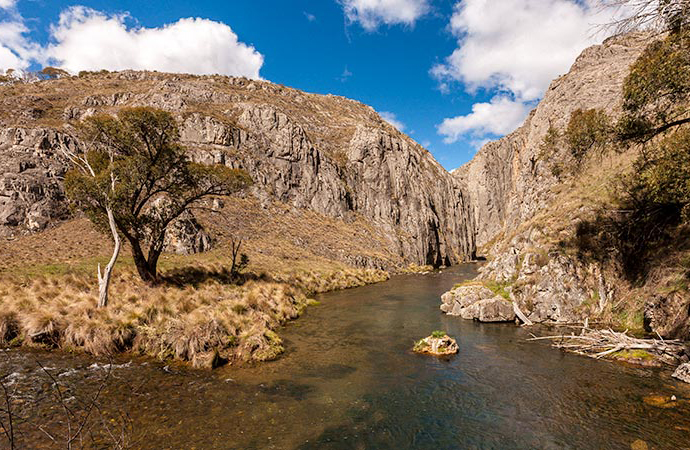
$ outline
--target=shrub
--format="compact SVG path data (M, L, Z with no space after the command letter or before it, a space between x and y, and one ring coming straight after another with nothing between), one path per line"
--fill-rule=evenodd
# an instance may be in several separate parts
M577 109L572 114L566 131L564 136L568 147L572 156L577 164L579 165L591 150L599 150L601 153L605 148L606 144L610 141L611 127L609 118L605 112L597 109L591 109L587 110Z
M601 261L613 258L618 260L627 278L631 281L643 281L651 258L659 247L669 242L676 226L690 224L690 129L675 131L639 156L631 172L617 180L613 186L614 196L613 208L600 211L595 218L578 224L575 239L580 256Z
M690 47L688 43L690 32L686 30L679 33L673 33L663 40L657 41L649 45L644 52L632 66L623 86L623 108L625 113L618 124L618 133L621 138L646 141L665 130L690 121L686 105L690 98Z

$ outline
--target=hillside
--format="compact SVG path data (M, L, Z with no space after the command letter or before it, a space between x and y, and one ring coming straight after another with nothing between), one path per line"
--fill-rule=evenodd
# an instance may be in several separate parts
M394 268L411 264L448 265L471 258L474 251L473 227L466 198L459 186L425 149L381 119L371 107L341 97L310 94L265 82L217 76L200 77L144 72L94 73L48 81L0 86L0 152L2 164L0 179L0 232L7 236L37 231L69 217L60 180L67 167L59 152L59 143L68 140L73 125L85 117L98 113L116 113L120 107L149 106L174 112L180 124L182 141L196 161L221 164L247 170L256 184L251 195L263 206L274 201L350 223L362 219L382 235L368 252L355 254L359 266ZM335 258L352 263L354 253Z
M644 261L650 268L642 277L632 278L626 275L620 255L609 249L606 242L588 241L591 228L601 216L616 214L615 207L621 176L631 172L642 148L636 145L616 147L611 143L586 156L577 172L564 138L575 110L599 110L614 123L621 116L623 83L632 65L654 39L650 35L638 33L612 38L583 52L567 74L554 80L542 100L520 128L508 136L484 146L472 161L454 173L468 191L477 226L479 253L488 257L489 261L478 278L499 287L506 296L517 303L531 321L539 323L580 323L584 320L639 333L657 333L665 338L690 339L690 295L687 290L685 260L688 248L683 226L670 230L668 239L657 245ZM667 231L656 231L660 237Z
M102 72L33 83L11 82L0 86L0 323L0 340L3 344L78 349L97 355L126 351L191 361L196 366L212 367L223 361L272 360L284 350L280 339L272 330L303 312L313 294L386 280L390 273L455 264L475 257L474 228L469 204L460 184L423 148L380 118L372 108L346 98L310 94L266 82L218 76L193 76L127 71L118 73ZM152 286L139 281L127 245L116 267L108 309L96 309L96 265L108 262L112 242L69 205L62 182L69 165L60 148L76 145L75 130L81 120L98 113L117 114L121 107L148 106L172 112L179 126L181 141L193 161L247 170L255 184L241 195L208 201L173 225L167 236L167 252L160 260L161 282ZM230 273L232 244L241 241L250 263L239 280Z

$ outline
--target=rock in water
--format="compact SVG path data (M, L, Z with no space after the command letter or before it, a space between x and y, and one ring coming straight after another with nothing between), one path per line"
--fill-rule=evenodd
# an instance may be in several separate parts
M434 332L432 335L420 340L416 342L413 351L417 353L431 354L433 355L440 356L456 354L459 349L456 341L444 332Z
M458 287L442 295L442 304L440 309L449 315L458 316L470 320L477 320L481 322L507 322L514 321L516 317L512 304L501 296L496 294L486 287L480 284L462 286Z
M690 383L690 363L686 363L679 366L671 376L681 381L688 383Z

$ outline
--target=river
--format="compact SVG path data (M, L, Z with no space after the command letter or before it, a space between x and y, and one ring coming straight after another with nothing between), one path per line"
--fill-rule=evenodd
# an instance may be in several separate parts
M123 431L135 448L341 449L557 448L653 448L690 448L690 387L672 380L666 370L638 368L563 353L542 342L526 342L530 331L510 324L480 324L440 314L440 295L452 285L475 274L475 265L465 265L430 274L397 276L385 283L321 295L317 306L310 307L303 317L279 330L288 350L280 360L251 367L228 366L210 372L134 357L118 356L100 400L102 412L92 412L97 443L86 440L85 446L108 446L106 427L116 436ZM17 440L25 447L57 447L41 428L59 442L66 424L50 381L35 362L40 360L65 388L68 401L85 403L96 391L106 372L103 360L80 355L12 349L0 364L0 373L5 374L24 417ZM445 360L411 353L413 342L435 330L445 330L459 341L460 354ZM677 402L655 404L675 394Z

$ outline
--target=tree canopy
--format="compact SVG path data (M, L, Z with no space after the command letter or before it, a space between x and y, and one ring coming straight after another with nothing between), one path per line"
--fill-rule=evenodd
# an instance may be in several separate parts
M582 162L583 158L593 149L603 150L605 146L610 140L610 123L608 115L604 111L597 109L578 109L572 112L565 134L565 139L572 156L578 164Z
M185 149L179 142L179 131L174 117L169 112L145 107L122 109L117 116L99 115L87 119L81 128L82 142L90 143L85 150L85 158L93 170L93 177L80 170L72 170L67 174L65 183L68 196L95 224L107 227L107 207L111 208L118 232L129 242L139 275L147 282L157 281L157 262L163 250L166 231L171 223L205 197L219 195L230 195L252 184L247 172L220 165L205 165L191 162Z
M668 129L690 122L690 111L688 107L690 100L690 31L671 34L662 40L656 41L649 45L635 63L631 66L631 70L624 83L623 90L623 107L624 113L619 125L619 132L624 139L632 139L646 141Z

